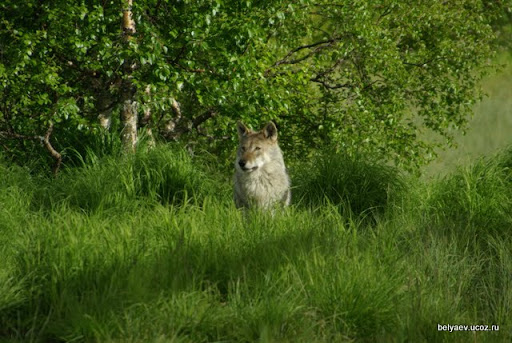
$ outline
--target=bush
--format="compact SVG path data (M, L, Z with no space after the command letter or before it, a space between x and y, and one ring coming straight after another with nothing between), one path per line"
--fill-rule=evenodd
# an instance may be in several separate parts
M193 197L196 201L200 201L207 194L215 193L213 184L203 171L194 163L188 153L180 148L164 145L151 149L140 148L136 154L98 157L92 153L88 154L87 161L80 167L76 167L63 170L57 179L48 180L45 187L39 189L39 195L36 206L51 208L56 203L66 202L70 205L87 211L113 207L119 205L127 208L136 207L143 203L159 202L163 204L181 204Z
M294 188L294 198L301 204L314 207L329 203L337 205L342 213L348 215L353 214L364 217L382 214L390 204L390 200L398 195L406 187L402 176L396 168L362 158L353 158L338 154L323 154L306 165L301 167L295 180L296 184Z

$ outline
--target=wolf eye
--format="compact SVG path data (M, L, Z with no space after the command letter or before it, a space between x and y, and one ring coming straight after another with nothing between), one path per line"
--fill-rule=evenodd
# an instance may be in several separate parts
M246 151L246 147L243 147L242 145L241 149L244 153Z
M255 147L255 150L261 150L261 148L259 147Z

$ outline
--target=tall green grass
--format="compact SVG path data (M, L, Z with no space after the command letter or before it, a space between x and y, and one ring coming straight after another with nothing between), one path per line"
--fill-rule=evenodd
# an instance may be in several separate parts
M336 205L343 216L374 220L385 212L392 204L407 189L404 177L397 169L383 163L376 163L364 158L350 157L339 154L332 154L324 153L314 158L310 162L304 163L296 168L294 187L294 197L300 205L312 208L328 204Z
M509 236L509 228L512 224L512 171L511 167L512 159L509 153L497 156L493 159L481 159L469 166L462 167L455 173L442 179L432 190L430 201L430 211L435 225L444 231L457 233L461 230L467 231L476 237L492 235L497 236Z
M78 168L68 168L63 171L56 180L51 179L36 189L37 196L33 204L37 208L43 208L52 209L55 204L64 203L71 207L87 211L94 211L112 208L116 209L120 208L144 206L152 203L173 204L181 204L192 199L199 201L210 192L215 193L223 191L215 186L214 178L209 178L203 170L196 168L187 152L183 150L170 147L157 149L141 148L135 154L127 156L115 154L113 155L97 156L93 152L89 152Z
M339 157L298 168L292 175L296 202L288 209L273 215L257 212L241 213L232 205L229 176L211 175L211 170L182 151L163 146L131 157L101 157L65 171L56 181L34 176L23 168L0 166L0 340L11 342L459 342L507 342L511 341L512 269L512 240L507 233L512 229L511 178L512 152L478 162L471 168L461 169L443 179L426 182L405 178L392 169L364 160L349 160ZM437 324L499 324L499 332L438 332ZM372 221L359 220L372 213Z

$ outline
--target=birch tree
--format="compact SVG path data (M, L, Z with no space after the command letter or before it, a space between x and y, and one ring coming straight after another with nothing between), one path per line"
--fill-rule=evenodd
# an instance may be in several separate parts
M150 128L158 139L186 143L213 151L223 158L235 140L234 124L238 119L258 127L262 121L274 120L280 128L282 146L292 154L303 155L324 147L351 154L363 151L410 168L424 163L436 144L420 139L419 130L431 130L450 143L454 129L463 130L475 102L482 96L477 83L491 68L494 33L492 25L507 6L504 2L473 0L411 2L386 0L330 1L220 1L107 0L99 2L53 2L3 0L0 4L0 143L9 156L23 160L39 151L33 147L33 139L25 140L20 137L44 137L51 126L49 141L57 152L70 147L79 150L95 141L94 137L107 130L120 137L127 151L134 151L140 127ZM54 155L46 151L51 162Z
M137 128L138 116L137 112L138 108L135 98L136 88L133 81L133 73L136 67L136 57L132 53L137 43L135 42L133 37L136 32L135 23L133 19L132 8L133 4L133 0L125 0L123 11L122 29L123 41L127 52L122 63L123 76L121 87L121 101L122 105L121 114L122 131L121 135L124 148L127 151L135 151L137 142Z

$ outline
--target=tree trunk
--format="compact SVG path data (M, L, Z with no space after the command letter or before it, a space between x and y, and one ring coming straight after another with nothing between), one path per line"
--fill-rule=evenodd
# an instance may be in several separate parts
M146 106L143 112L144 112L140 125L140 127L144 127L147 137L148 143L148 147L153 148L156 144L152 129L153 122L152 117L151 110L150 106ZM147 85L147 86L144 93L146 94L148 100L147 101L146 105L148 105L151 101L151 89L149 85Z
M122 136L122 143L126 151L135 152L137 141L137 111L138 107L135 99L136 89L132 81L132 74L136 66L135 62L129 58L124 61L123 68L124 76L121 88L122 109L121 112ZM126 8L123 9L123 19L122 23L123 37L126 48L130 50L130 41L133 40L133 34L136 32L135 27L135 23L132 18L132 0L125 0L124 4Z
M97 99L96 104L96 108L99 114L98 118L100 125L105 131L109 131L111 126L112 118L111 119L113 100L109 96L101 92L100 92Z
M130 92L126 92L126 96L123 96L123 104L121 116L122 126L123 124L122 135L122 143L125 150L131 152L135 152L138 138L137 135L137 103L133 100L133 96Z

